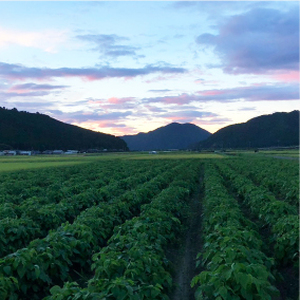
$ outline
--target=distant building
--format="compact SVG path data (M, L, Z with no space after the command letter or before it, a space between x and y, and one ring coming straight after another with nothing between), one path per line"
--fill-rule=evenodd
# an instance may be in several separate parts
M58 154L64 154L64 151L62 150L54 150L52 154L60 155Z
M17 154L20 155L26 155L31 156L32 155L32 151L18 151Z
M77 154L78 152L78 150L68 150L63 154L68 154L66 155L71 154Z
M46 150L41 153L43 154L47 154L45 155L53 154L53 151L51 150Z
M42 152L38 150L34 150L30 152L32 153L30 154L35 155L42 154Z
M97 153L102 152L98 149L89 149L85 152L88 153Z
M13 156L17 155L17 151L13 150L5 150L3 151L4 155L9 156Z

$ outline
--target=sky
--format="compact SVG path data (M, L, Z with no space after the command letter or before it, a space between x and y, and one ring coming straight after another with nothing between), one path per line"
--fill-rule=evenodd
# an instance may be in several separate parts
M228 125L244 122L256 116L278 112L289 112L299 108L299 1L293 1L90 1L0 1L0 106L10 109L16 108L20 111L46 114L58 120L85 128L118 136L150 131L173 122L192 123L212 133Z

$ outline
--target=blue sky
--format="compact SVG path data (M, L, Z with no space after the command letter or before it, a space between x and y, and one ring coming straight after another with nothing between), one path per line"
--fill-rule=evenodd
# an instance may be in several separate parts
M230 124L244 122L259 115L299 109L299 1L180 1L53 1L49 2L29 1L0 1L0 106L33 112L45 113L59 120L86 128L115 135L132 134L149 131L173 122L191 122L213 133L219 129Z

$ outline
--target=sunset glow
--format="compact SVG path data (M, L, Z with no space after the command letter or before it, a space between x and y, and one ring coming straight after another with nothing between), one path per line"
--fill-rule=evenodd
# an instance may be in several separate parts
M13 2L5 1L0 3L0 106L12 109L43 113L61 121L93 130L115 135L132 134L149 131L173 122L193 123L212 133L225 126L246 121L256 116L282 111L288 112L299 108L299 1L293 1L178 1L57 1L49 2L29 1Z

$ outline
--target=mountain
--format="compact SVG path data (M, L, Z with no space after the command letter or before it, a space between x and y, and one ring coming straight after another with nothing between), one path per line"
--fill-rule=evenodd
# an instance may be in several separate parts
M227 126L219 130L204 141L200 141L191 148L198 149L246 148L257 148L281 146L295 146L299 145L299 111L296 110L288 113L284 112L279 112L269 115L264 115L256 117L244 123Z
M89 130L61 122L43 114L26 112L15 109L10 110L0 107L0 149L5 150L3 149L38 150L50 150L59 149L63 150L72 149L78 150L97 149L110 149L128 150L126 143L121 139L115 136Z
M127 144L130 150L147 151L152 150L187 149L189 145L198 141L208 138L212 134L207 131L193 124L186 123L186 124L172 123L168 125L146 133L139 133L135 135L126 135L121 137Z

